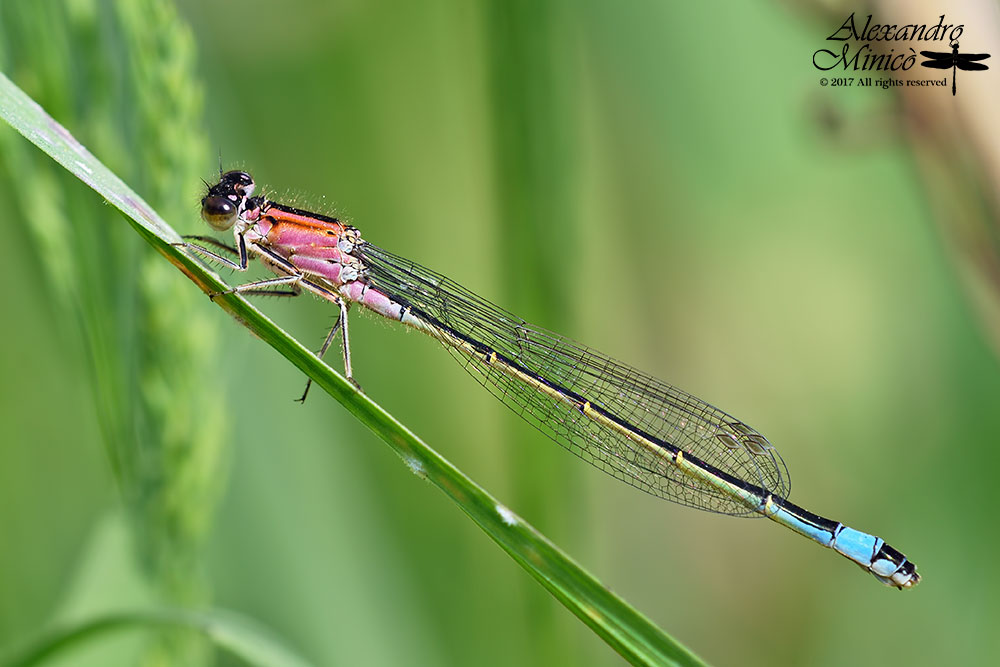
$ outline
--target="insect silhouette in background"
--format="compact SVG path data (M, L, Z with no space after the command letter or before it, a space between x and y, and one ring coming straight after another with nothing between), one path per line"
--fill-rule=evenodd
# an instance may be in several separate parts
M952 52L920 51L921 55L930 59L920 63L924 67L936 69L946 69L950 68L953 70L952 83L953 97L956 93L956 75L958 69L969 71L980 71L989 69L987 65L975 61L983 60L990 57L990 54L969 54L959 53L959 42L952 42Z

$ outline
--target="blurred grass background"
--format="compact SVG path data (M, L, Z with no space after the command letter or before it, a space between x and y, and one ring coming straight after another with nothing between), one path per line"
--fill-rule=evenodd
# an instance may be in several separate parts
M103 88L76 73L71 104L51 109L51 81L9 40L5 70L186 233L205 233L198 214L199 177L213 178L216 146L228 167L247 168L275 199L347 217L372 241L433 268L532 321L572 336L711 401L763 431L793 469L793 502L882 536L914 559L925 581L905 594L885 589L841 559L769 523L712 516L663 503L602 475L562 451L508 413L430 341L362 314L351 321L355 371L366 392L661 626L710 662L722 664L983 663L1000 654L992 513L999 500L995 478L1000 369L934 218L909 146L891 135L849 142L826 132L811 113L820 76L808 62L830 26L773 2L734 3L725 13L659 3L286 2L200 3L183 0L173 12L128 18L120 3L94 2L95 37L75 42L67 57L108 73ZM0 347L0 421L0 647L12 644L56 619L149 598L224 606L254 617L318 664L615 664L619 659L427 485L420 484L371 434L318 392L303 408L294 403L305 379L168 270L142 281L145 251L109 207L69 178L28 199L46 162L38 155L31 171L8 166L0 185L3 200L34 210L53 197L71 214L87 205L119 261L102 265L97 243L92 284L73 287L116 303L98 312L153 323L137 332L122 322L76 316L46 263L60 245L44 247L19 214L8 222L0 252L11 280L3 293L6 344ZM87 328L96 321L132 341L206 340L197 350L160 349L166 388L184 396L186 408L157 405L149 382L123 381L121 403L101 406ZM198 526L178 536L164 505L132 492L171 484L156 476L177 451L163 445L132 482L109 462L167 433L190 444L212 432L230 450L180 468L211 477L179 500ZM91 664L204 660L204 649L165 643L161 655L141 636L90 650ZM334 314L318 301L264 302L264 309L309 345L319 345ZM904 113L887 90L843 89L833 96L856 127ZM157 35L193 33L197 59L186 64L176 43L128 44L145 19ZM108 421L157 412L164 418L125 426L118 447L108 446ZM152 166L147 143L189 156L193 166ZM212 143L180 144L173 128L181 116L196 136L205 122ZM137 52L174 64L173 75L145 76ZM181 560L164 575L161 559L129 555L150 545ZM85 111L125 119L88 136ZM3 154L32 148L3 128ZM34 42L39 59L60 41L42 31ZM172 321L135 315L150 298ZM189 94L205 113L173 106ZM19 3L0 7L8 31ZM74 243L89 236L67 215ZM91 2L67 3L77 17Z

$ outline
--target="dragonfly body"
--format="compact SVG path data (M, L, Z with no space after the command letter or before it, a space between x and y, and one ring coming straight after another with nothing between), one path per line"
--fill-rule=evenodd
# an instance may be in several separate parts
M573 341L533 325L492 304L445 277L365 241L357 229L334 218L311 213L253 196L254 183L246 172L226 172L203 199L203 217L218 230L233 229L236 263L201 245L190 245L199 255L245 271L250 257L259 257L278 277L237 286L232 292L294 295L306 290L339 306L341 314L319 353L324 354L339 330L342 334L345 371L352 378L347 327L348 305L355 303L428 334L442 342L484 386L527 421L578 456L615 477L658 497L712 512L743 516L764 516L846 556L884 583L903 590L920 581L914 564L880 538L808 512L785 499L791 485L787 469L772 444L753 428L691 395Z

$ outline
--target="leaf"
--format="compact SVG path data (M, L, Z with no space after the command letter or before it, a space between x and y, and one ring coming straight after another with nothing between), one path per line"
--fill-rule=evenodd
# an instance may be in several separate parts
M249 664L274 667L305 667L310 664L273 638L269 632L248 619L231 612L217 609L202 611L178 609L128 611L102 616L81 623L50 631L15 654L6 657L2 662L10 667L26 667L39 664L60 652L109 632L133 629L150 629L156 627L184 628L200 632L217 646L241 658Z

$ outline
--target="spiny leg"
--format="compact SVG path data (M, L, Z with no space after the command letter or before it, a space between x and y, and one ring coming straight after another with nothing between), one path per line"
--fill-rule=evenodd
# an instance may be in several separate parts
M237 256L239 254L237 249L230 245L213 237L200 235L184 235L181 237L187 241L196 241L201 243L180 244L201 247L204 245L209 245Z
M248 283L229 290L210 294L210 299L214 299L222 294L237 293L247 296L267 296L290 297L299 296L301 292L300 288L295 284L291 290L279 290L267 289L267 287L295 282L285 276L275 280L265 280ZM223 265L234 270L245 271L247 266L242 266L206 248L198 243L174 243L173 245L193 251L198 256ZM239 251L231 246L212 237L196 235L186 235L182 237L187 240L195 240L215 247L232 254L239 256Z
M342 353L346 379L359 391L364 392L359 383L354 379L351 362L348 329L348 304L338 297L337 305L341 308L338 317L317 354L318 358L322 359L337 335L338 331L342 331ZM313 379L309 378L303 393L297 402L304 403L312 384Z
M317 353L317 358L322 359L341 327L342 323L341 317L339 314L334 325L333 325L320 349ZM296 401L300 403L304 403L312 384L312 379L307 377L307 382L302 395Z
M274 266L291 274L283 278L288 282L294 284L296 288L303 288L324 299L337 305L340 310L337 322L331 330L319 354L320 359L325 353L335 336L338 330L342 331L342 347L345 377L358 391L363 391L360 385L353 377L350 355L350 349L348 331L348 304L339 294L307 278L287 259L278 254L271 248L261 244L253 243L254 251L263 256ZM307 385L300 402L304 401L312 382L309 378ZM281 278L261 282L272 284L280 284ZM242 287L259 287L260 283Z
M255 281L234 287L228 290L210 295L212 300L223 294L242 294L250 296L297 296L301 293L299 284L305 277L292 263L266 246L253 242L253 251L266 257L277 271L285 271L287 275ZM213 244L239 255L240 261L238 265L196 244L188 244L188 247L240 271L246 271L249 259L248 251L243 236L238 235L238 250L234 250L228 246L212 239ZM290 290L273 290L269 288L282 285L292 285ZM211 237L199 237L198 239L207 240Z
M214 293L209 295L212 300L219 296L227 294L262 295L287 296L298 296L300 293L299 283L304 277L300 274L291 275L274 278L255 281L236 286L225 291ZM292 285L291 290L285 291L274 291L267 288L281 285Z
M245 296L263 296L288 297L296 297L301 295L301 290L296 289L286 290L274 290L266 289L254 290L252 289L239 292Z
M203 258L231 269L243 272L247 270L249 258L244 238L241 234L238 238L238 245L235 249L211 237L195 236L184 237L198 240L237 255L239 259L238 263L220 255L197 243L175 243L171 245L192 251Z
M253 242L254 251L268 258L272 264L280 270L288 271L288 275L253 282L235 287L225 292L209 295L212 300L221 294L236 293L248 295L298 296L304 288L321 297L336 304L340 309L337 321L329 333L317 356L321 359L332 343L338 331L342 329L342 351L346 379L359 391L363 391L359 383L353 378L348 331L348 305L339 294L305 278L292 263L266 246ZM237 250L210 237L191 236L186 238L194 238L238 255L240 259L239 265L195 243L173 244L185 248L235 270L246 271L249 258L244 237L239 234ZM293 285L290 291L275 291L268 288L285 284ZM302 396L297 401L304 402L313 381L309 378Z

